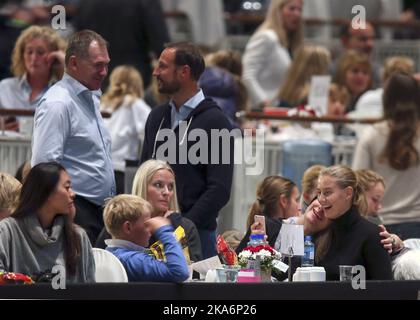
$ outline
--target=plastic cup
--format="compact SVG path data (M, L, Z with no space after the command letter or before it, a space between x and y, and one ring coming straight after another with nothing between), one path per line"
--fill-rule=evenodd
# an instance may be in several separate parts
M352 270L353 266L345 265L340 265L339 268L340 281L347 282L351 282L352 278Z
M218 282L224 283L228 281L227 280L226 269L222 268L217 268L219 269L216 269Z
M226 282L231 283L236 283L237 281L238 273L238 269L236 268L227 268L226 270L225 268Z

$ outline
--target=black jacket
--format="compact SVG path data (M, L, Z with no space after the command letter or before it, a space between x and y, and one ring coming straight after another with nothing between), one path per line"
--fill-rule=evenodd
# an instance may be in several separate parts
M365 218L361 217L356 208L353 207L343 215L333 221L331 226L332 236L330 247L326 255L317 265L325 267L327 280L339 280L339 265L363 265L366 270L366 280L391 280L392 276L390 258L380 242L379 227L366 220Z
M178 125L173 131L171 127L171 106L167 104L154 108L149 115L145 128L145 137L142 152L141 163L149 159L156 158L164 160L168 154L161 155L160 151L170 148L176 153L176 157L168 161L175 173L175 177L180 210L184 216L193 221L199 230L215 230L217 226L216 219L219 211L228 201L230 197L233 169L233 156L234 140L231 136L226 150L222 149L222 139L211 138L211 129L231 129L231 126L219 107L210 99L205 99L195 108L185 120L185 125L180 129ZM191 138L189 133L203 133L203 129L208 140L205 144L209 154L197 153L197 142L202 140L202 136ZM185 157L189 153L198 154L204 158L198 163L192 163L190 157ZM169 142L168 133L174 134L175 140ZM187 158L185 163L181 163L179 156L181 150L181 156ZM215 148L217 147L219 151L218 157ZM226 156L229 151L229 157ZM194 129L202 129L200 131Z

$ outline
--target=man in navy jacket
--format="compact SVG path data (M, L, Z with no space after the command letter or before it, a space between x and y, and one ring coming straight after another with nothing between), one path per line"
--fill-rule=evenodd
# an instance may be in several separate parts
M172 99L167 103L155 108L151 112L147 120L141 162L154 158L168 161L175 173L176 183L181 212L186 217L192 220L196 225L200 236L204 259L217 254L215 243L218 211L228 202L230 195L233 171L233 150L234 140L231 126L221 110L213 100L205 98L197 83L205 67L204 61L197 47L189 43L173 43L167 45L159 59L159 63L153 73L157 80L159 92L170 95Z

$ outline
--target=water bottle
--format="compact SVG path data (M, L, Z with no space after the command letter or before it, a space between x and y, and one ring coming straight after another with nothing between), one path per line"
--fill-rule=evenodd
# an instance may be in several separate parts
M312 237L310 236L305 236L304 247L304 256L302 257L301 266L304 267L313 267L314 265L315 248L313 243L312 241Z
M266 243L265 239L264 238L264 234L251 234L250 237L250 241L248 242L248 246L256 247L260 245L265 245Z
M255 276L257 277L261 277L261 260L260 256L257 255L256 260L248 260L247 268L253 270L254 270ZM257 246L266 244L266 242L264 238L264 234L251 234L250 237L250 241L248 242L248 246L257 247Z

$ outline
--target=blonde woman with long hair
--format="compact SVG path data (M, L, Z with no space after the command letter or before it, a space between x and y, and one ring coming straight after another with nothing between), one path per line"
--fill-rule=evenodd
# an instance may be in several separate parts
M286 75L283 86L279 89L278 98L282 106L290 107L294 107L302 103L305 103L309 94L310 84L312 76L317 75L325 75L329 74L331 59L330 52L325 47L313 45L305 45L298 50L294 59Z
M143 85L143 81L139 72L133 66L119 66L112 71L110 78L110 86L102 98L101 103L101 109L111 113L111 118L104 120L111 136L112 146L111 150L117 188L117 194L124 193L125 160L135 160L139 158L139 150L144 134L144 130L146 121L151 109L143 100L144 92Z
M252 105L257 105L261 104L268 105L276 96L285 79L286 72L290 65L294 54L297 49L303 42L302 0L272 0L269 7L264 21L251 38L246 47L243 58L243 80L249 91Z
M318 200L321 206L320 210L322 210L326 218L332 221L330 228L331 232L331 238L329 247L324 256L318 264L326 269L327 280L339 280L339 265L361 265L365 268L367 280L392 280L392 275L390 258L388 254L381 244L380 231L379 227L371 223L362 217L360 213L366 211L366 203L362 189L359 183L355 172L346 166L340 165L336 165L324 169L320 172L318 182Z

